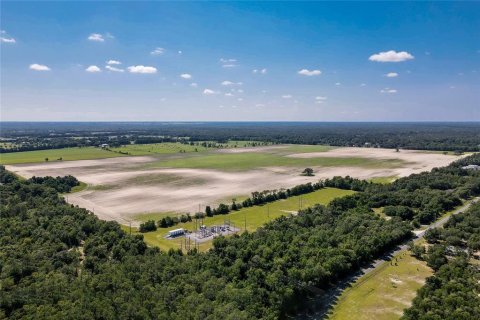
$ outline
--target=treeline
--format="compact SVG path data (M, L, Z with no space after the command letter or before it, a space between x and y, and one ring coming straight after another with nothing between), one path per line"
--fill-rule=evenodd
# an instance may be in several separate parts
M49 123L15 123L3 122L1 136L6 137L16 142L27 135L29 139L37 137L45 144L52 144L56 140L68 138L70 142L74 143L73 137L79 137L86 141L96 139L91 145L97 145L101 143L109 143L109 136L125 137L128 142L120 143L125 145L131 141L138 143L155 143L165 141L171 137L184 138L194 142L205 141L212 141L225 142L230 140L265 141L272 143L281 143L342 146L396 148L427 150L456 151L460 152L473 151L480 151L480 124L475 122L461 123L301 123L290 122L264 123L259 122L239 123L161 123L155 122L133 123L57 123L53 126ZM116 143L114 138L109 144ZM11 152L6 150L0 152Z
M206 217L212 217L216 215L225 215L233 211L239 210L242 208L262 205L291 197L310 193L325 187L331 187L348 190L363 191L372 183L367 181L353 178L348 176L344 177L336 176L331 179L321 180L315 183L311 183L301 184L288 189L272 190L266 190L259 192L253 192L250 196L238 204L234 198L230 205L222 203L212 210L211 206L207 205L204 212L198 212L194 214L193 219L200 219ZM177 217L172 217L168 216L163 218L157 222L156 226L160 228L167 228L177 224L192 221L192 217L188 214ZM156 228L148 227L148 228L140 226L140 232L156 231ZM147 225L151 226L153 222L149 221Z
M405 311L402 319L411 320L444 319L448 320L469 319L480 319L480 205L476 203L467 212L452 216L442 229L433 229L425 235L429 245L426 254L424 247L416 247L417 256L426 260L428 265L435 270L434 276L428 278L425 285L419 289L411 307Z

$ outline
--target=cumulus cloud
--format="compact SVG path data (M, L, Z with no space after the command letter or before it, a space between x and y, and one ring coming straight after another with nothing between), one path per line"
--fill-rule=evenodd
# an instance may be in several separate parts
M87 72L94 73L101 72L101 70L98 66L94 65L91 65L84 70Z
M110 66L111 65L107 65L105 68L110 71L115 72L124 72L124 69L122 69Z
M13 37L9 36L5 30L1 30L0 42L5 43L12 43L10 44L16 43L16 41Z
M395 89L394 89L387 88L383 89L379 92L384 93L393 94L397 93L397 90Z
M158 47L156 48L149 53L152 55L162 55L165 51L165 49L160 47Z
M336 86L340 86L342 84L340 82L336 82L335 84Z
M405 51L397 52L393 50L389 50L391 51L382 52L375 54L371 55L369 58L370 61L381 62L401 62L409 60L414 59L414 56L409 53Z
M215 91L210 89L204 89L203 94L206 95L214 95L219 93Z
M399 74L395 72L390 72L384 75L387 77L390 78L398 77Z
M254 69L253 68L252 73L257 74L265 74L267 73L267 69L265 68L261 69Z
M316 96L315 99L316 100L322 101L323 100L327 100L327 97L323 96Z
M321 74L321 71L319 70L314 70L302 69L298 71L298 74L306 76L317 76Z
M49 71L51 70L48 66L34 63L29 66L30 69L36 71Z
M293 96L289 94L284 95L280 96L284 99L291 99Z
M106 41L105 40L104 36L101 34L97 33L93 33L89 35L87 39L91 41L102 42Z
M186 79L191 79L192 77L192 75L187 73L184 73L180 75L181 78Z
M120 65L121 63L120 61L116 60L108 60L106 63L109 65Z
M225 93L225 96L230 97L235 96L231 93Z
M157 72L157 69L154 67L148 66L138 65L136 66L131 66L127 68L130 73L134 73L149 74L153 74Z
M192 87L198 87L198 84L194 82L189 85Z

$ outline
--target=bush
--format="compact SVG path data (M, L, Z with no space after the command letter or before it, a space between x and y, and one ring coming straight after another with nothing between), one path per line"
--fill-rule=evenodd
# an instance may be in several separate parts
M157 229L157 228L154 221L152 219L141 224L140 225L139 231L143 233L145 232L156 231Z

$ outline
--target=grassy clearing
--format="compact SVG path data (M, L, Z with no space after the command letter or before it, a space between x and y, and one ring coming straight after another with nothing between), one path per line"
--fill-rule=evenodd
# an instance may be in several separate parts
M129 155L138 156L160 154L192 153L193 152L204 152L210 150L214 150L219 149L214 147L212 148L194 145L170 142L163 142L165 143L143 144L135 144L125 145L120 147L110 148L113 152L119 152L128 153ZM204 142L217 144L221 148L241 148L250 146L254 142L246 141L230 141L226 143L218 144L213 141L206 141ZM261 141L256 143L262 143ZM202 143L203 141L198 142Z
M208 226L223 224L224 220L228 220L243 231L245 228L249 231L253 231L269 221L281 216L285 216L297 211L300 207L305 208L317 204L327 204L335 198L355 193L349 190L343 190L332 188L325 188L305 195L292 197L287 199L274 202L267 205L251 207L232 212L227 215L219 215L212 217L206 217L202 223ZM158 246L163 250L167 250L171 248L180 248L180 239L174 240L169 240L164 238L168 231L179 228L183 228L189 230L195 230L195 221L185 223L181 223L170 228L160 228L156 231L143 234L147 243L152 246ZM143 214L136 217L140 221L152 220L157 220L167 213L153 213L151 214ZM208 250L211 246L211 242L201 243L200 250ZM138 229L133 228L135 233Z
M215 169L229 171L237 171L250 170L261 167L283 166L306 167L322 166L327 167L336 167L349 166L365 168L394 168L404 166L407 162L397 159L386 159L382 160L356 157L330 157L308 158L294 158L268 153L261 153L248 152L244 153L238 153L206 154L195 156L176 159L167 159L158 161L146 166L158 168L163 167L205 169Z
M326 152L338 148L336 147L321 145L282 145L285 146L280 149L282 152L295 153L303 153L322 152Z
M355 315L355 319L362 320L386 320L399 319L403 313L404 309L409 307L413 299L416 295L416 291L424 284L425 279L433 274L432 270L427 266L425 262L417 259L411 255L410 251L406 250L396 255L390 262L386 262L376 270L357 280L353 285L342 293L329 318L331 320L346 320L352 319L352 315Z
M56 159L62 158L63 161L97 159L123 156L120 154L94 147L76 147L74 148L53 149L8 153L4 153L0 154L0 163L4 165L15 164L29 163L46 162L45 159L48 158L49 162L60 161Z
M385 177L375 177L368 180L371 182L381 184L388 184L394 182L397 178L397 176L387 176Z
M192 146L188 144L176 143L156 143L154 144L135 144L127 145L110 149L115 152L120 152L127 153L130 155L137 156L157 154L169 154L193 152L200 152L205 151L209 148L198 146Z
M85 183L80 181L80 184L79 185L72 188L70 192L71 193L79 192L84 190L86 189L88 185Z

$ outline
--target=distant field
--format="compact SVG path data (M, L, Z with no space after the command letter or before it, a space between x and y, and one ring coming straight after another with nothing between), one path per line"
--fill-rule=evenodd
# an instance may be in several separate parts
M248 231L253 231L268 222L283 215L288 215L294 212L298 211L299 207L305 208L317 204L327 204L335 198L355 193L354 191L331 188L325 188L311 193L300 196L291 197L285 200L276 201L266 205L243 208L225 215L218 215L204 218L204 224L208 226L223 224L225 220L229 220L234 226L244 230L246 220L246 227ZM157 246L164 250L171 248L179 248L180 239L170 240L164 238L168 231L179 228L183 228L189 230L195 230L195 221L185 223L181 223L169 228L160 228L156 231L143 234L147 243L152 246ZM138 216L142 221L151 220L156 220L167 215L174 215L170 213L160 213L158 214L149 214ZM210 247L205 243L201 245L205 250Z
M228 153L210 154L180 158L181 159L174 159L162 160L148 165L149 168L160 167L203 169L211 169L240 171L253 169L261 167L279 167L284 166L307 167L312 166L335 167L349 166L367 168L393 168L405 165L405 161L398 159L371 159L363 157L330 157L308 158L293 158L271 153L247 152L243 153Z
M411 255L410 251L406 250L396 255L390 262L386 262L375 271L362 277L354 283L352 287L345 290L340 297L331 314L328 320L350 320L354 314L356 319L361 320L389 320L400 319L404 310L410 306L413 299L416 295L416 291L423 286L425 279L433 273L426 263L417 259Z
M242 148L250 146L253 143L264 143L262 142L240 141L230 141L226 143L218 144L212 141L204 141L208 143L214 143L219 147L206 147L199 145L194 145L179 143L168 142L151 144L135 144L125 145L120 147L110 148L112 151L119 152L128 153L129 155L136 156L160 154L190 153L193 152L204 152L209 150L213 150L223 148Z
M80 160L86 160L117 157L122 156L121 154L112 152L94 147L76 147L74 148L53 149L8 153L4 153L0 154L0 163L6 165L14 164L31 163L45 162L46 157L49 161L56 161L61 157L63 161Z
M109 149L113 150L111 151L128 153L130 155L137 156L157 154L170 154L184 152L199 152L208 150L209 149L204 147L198 146L192 146L188 144L174 143L157 143L155 144L133 144Z

